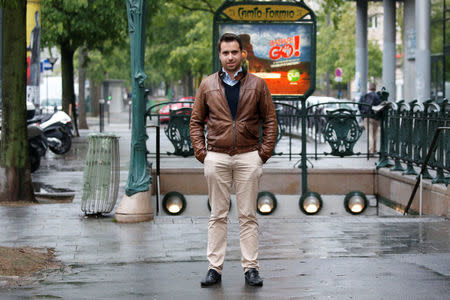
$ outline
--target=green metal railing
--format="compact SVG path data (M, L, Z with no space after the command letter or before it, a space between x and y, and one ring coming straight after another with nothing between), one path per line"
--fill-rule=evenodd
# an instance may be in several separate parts
M408 202L405 208L404 214L405 216L408 212L418 188L423 178L423 174L425 173L427 169L428 163L433 154L436 149L438 138L440 137L440 133L443 131L449 132L450 131L450 127L438 127L436 130L434 135L430 146L428 152L426 156L419 175ZM420 208L420 213L421 211L421 206Z
M421 167L425 162L426 156L430 149L433 137L438 127L445 127L450 125L450 103L445 99L438 103L431 100L421 103L415 100L408 103L402 100L395 103L391 102L387 103L382 123L382 130L380 160L377 164L377 168L384 167L391 167L391 171L399 171L406 175L418 175L413 166ZM437 141L436 150L427 162L422 175L424 179L432 179L432 183L443 183L447 185L450 181L450 134L448 131L439 136ZM435 171L433 175L430 173L431 169Z
M275 105L279 125L278 130L277 145L274 151L274 155L291 159L299 158L299 168L303 168L302 179L306 184L307 169L305 161L310 158L317 159L329 157L360 157L369 159L369 134L370 128L364 128L362 124L362 118L374 117L374 113L366 114L361 114L359 109L362 104L350 101L339 101L313 104L288 101L275 101ZM391 167L391 171L401 171L405 175L417 175L416 169L421 167L429 150L432 138L436 128L448 126L450 121L450 105L447 100L443 100L438 103L430 100L422 104L415 100L408 103L404 101L392 102L386 101L388 93L384 89L378 93L382 102L380 126L381 132L379 158L376 168ZM148 109L146 115L151 120L156 120L156 157L157 172L159 171L160 153L160 126L165 127L166 137L174 144L175 152L170 154L185 156L192 155L185 150L189 134L187 122L173 123L172 131L167 131L171 126L171 119L178 116L175 114L163 115L157 108L174 102L157 104ZM447 184L450 180L450 132L445 132L437 141L437 148L435 153L431 156L423 173L423 178L432 179L432 183L442 183ZM280 143L284 143L284 150L288 142L288 153L276 150ZM161 125L161 117L166 118L167 125ZM365 131L366 143L360 138ZM183 103L191 106L193 102ZM371 126L369 121L366 126ZM147 153L151 156L155 153Z

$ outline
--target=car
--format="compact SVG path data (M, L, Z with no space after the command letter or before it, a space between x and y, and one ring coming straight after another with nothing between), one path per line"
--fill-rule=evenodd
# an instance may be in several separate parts
M159 111L160 124L161 123L168 123L170 118L170 111L179 110L177 109L186 108L193 108L193 103L195 99L194 97L182 97L177 100L173 103L170 103L163 106ZM187 103L182 103L185 102Z
M41 114L52 114L56 111L58 111L62 110L62 99L60 98L50 98L48 99L41 99L39 108L41 112Z

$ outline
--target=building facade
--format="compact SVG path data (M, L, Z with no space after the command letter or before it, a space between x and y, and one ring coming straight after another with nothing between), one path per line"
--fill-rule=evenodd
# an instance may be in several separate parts
M450 56L447 60L448 53L450 53L449 41L450 36L447 32L450 28L446 28L450 21L446 19L450 15L449 2L445 0L410 0L398 1L392 0L372 1L369 9L369 0L356 0L356 53L355 72L357 79L362 83L355 87L356 94L364 94L367 90L367 84L370 80L367 76L368 72L367 53L367 39L376 39L383 50L383 67L382 84L390 93L389 100L395 101L402 99L409 101L416 99L422 102L430 98L439 99L446 97L446 91L450 92L445 86L450 86L447 82L446 70L450 68Z

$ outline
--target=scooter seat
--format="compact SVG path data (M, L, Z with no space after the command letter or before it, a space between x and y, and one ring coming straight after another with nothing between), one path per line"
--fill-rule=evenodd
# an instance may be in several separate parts
M52 116L51 114L49 115L38 115L31 119L27 120L27 123L28 125L36 123L43 123L49 120Z
M52 116L52 114L48 114L50 115L43 115L43 116L40 122L43 123L49 120Z

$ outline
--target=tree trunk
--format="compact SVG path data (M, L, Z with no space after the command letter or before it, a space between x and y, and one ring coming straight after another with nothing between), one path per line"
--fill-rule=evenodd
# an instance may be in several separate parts
M187 95L185 93L185 96L189 96L193 96L193 76L191 72L189 71L187 75L188 77L188 88Z
M79 129L88 129L88 125L86 119L86 110L85 91L86 69L86 61L88 54L88 50L85 46L80 49L79 54L79 94L78 98L79 108L78 110L79 114Z
M70 42L66 41L66 42L61 43L61 57L62 79L62 106L64 111L72 117L74 126L75 136L79 136L78 129L76 112L76 108L74 88L74 73L73 58L75 50L70 47ZM71 111L69 113L69 107L71 107Z
M91 107L91 116L97 117L99 114L99 104L98 100L100 99L101 89L100 85L97 84L94 80L90 80L90 87Z
M2 126L0 160L0 201L35 201L32 185L29 158L26 119L26 19L26 1L16 1L13 3L5 4L3 8L3 61L2 76L3 80L2 97Z
M327 71L326 76L326 96L329 97L330 95L330 71Z

